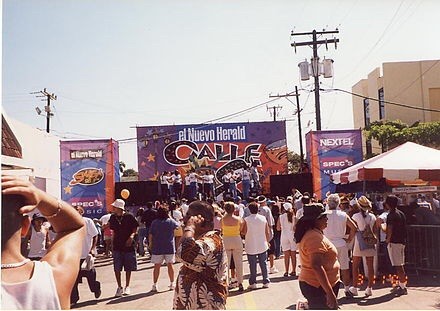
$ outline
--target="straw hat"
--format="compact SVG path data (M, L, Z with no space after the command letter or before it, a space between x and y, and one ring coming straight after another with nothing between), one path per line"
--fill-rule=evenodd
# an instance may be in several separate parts
M364 196L361 196L357 201L358 204L361 209L365 211L370 211L372 208L372 204L370 200Z

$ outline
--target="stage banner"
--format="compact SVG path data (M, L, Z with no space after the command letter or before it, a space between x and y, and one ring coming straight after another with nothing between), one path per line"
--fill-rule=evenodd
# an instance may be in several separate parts
M363 157L362 150L362 137L361 130L333 130L331 131L311 131L306 134L306 139L307 159L313 178L313 186L314 192L319 199L324 199L327 192L334 192L336 188L330 179L330 175L358 163L362 161Z
M112 203L115 197L115 182L119 181L119 166L118 143L113 140L77 140L75 141L61 141L61 186L62 200L68 202L73 206L82 206L85 212L84 216L92 218L99 218L105 214L107 210L107 206Z
M269 194L270 190L270 175L287 174L287 153L285 121L276 121L274 122L228 123L217 124L153 126L137 127L139 180L156 180L163 171L173 171L177 169L184 176L192 169L202 173L209 169L214 170L216 192L222 187L222 177L228 169L238 171L254 163L261 176L260 180L263 188L263 193ZM242 185L238 184L239 190Z

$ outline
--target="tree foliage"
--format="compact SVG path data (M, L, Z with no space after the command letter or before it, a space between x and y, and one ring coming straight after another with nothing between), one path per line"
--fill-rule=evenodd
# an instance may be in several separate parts
M421 123L417 122L410 126L399 120L393 121L378 121L372 122L369 126L365 128L364 132L367 139L376 139L382 147L384 151L386 151L396 146L409 141L422 145L435 148L440 148L440 121Z

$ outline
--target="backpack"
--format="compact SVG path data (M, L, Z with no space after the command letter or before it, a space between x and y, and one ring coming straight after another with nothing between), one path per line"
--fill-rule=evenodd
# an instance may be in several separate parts
M361 234L358 234L359 246L361 250L375 248L375 246L378 242L378 240L376 236L373 232L369 223L368 223L363 219L365 223L365 229L362 231L357 231Z

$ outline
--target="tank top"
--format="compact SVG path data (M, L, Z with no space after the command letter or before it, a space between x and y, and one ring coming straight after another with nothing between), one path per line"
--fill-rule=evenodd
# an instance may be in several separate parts
M222 218L221 223L223 237L233 237L240 236L240 222L237 222L237 224L232 226L230 225L225 225Z
M31 279L18 283L8 283L2 282L1 289L1 309L30 310L28 309L49 310L60 310L61 308L59 299L51 266L46 261L34 261L34 270Z
M245 218L246 223L247 227L247 232L245 238L245 250L247 254L252 255L260 254L268 250L268 246L266 240L266 235L265 233L267 222L265 217L261 215L257 214L252 214Z

